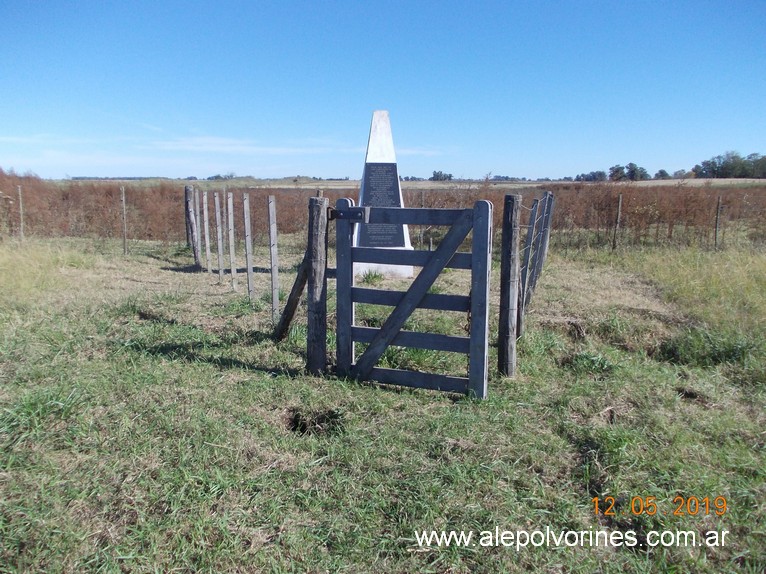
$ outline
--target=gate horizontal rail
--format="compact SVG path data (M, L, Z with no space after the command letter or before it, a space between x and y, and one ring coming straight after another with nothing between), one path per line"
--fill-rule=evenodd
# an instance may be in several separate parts
M434 253L430 251L359 247L354 247L351 251L354 262L386 264L405 265L424 267ZM445 267L459 269L471 269L471 253L455 253Z
M448 209L398 208L380 208L370 207L369 218L368 223L382 223L416 225L436 225L445 226L452 225L459 217L467 212L472 212L474 209Z
M437 294L426 294L417 307L423 309L450 311L463 312L467 312L470 308L470 297L463 295ZM405 293L401 291L387 291L383 290L351 287L351 297L353 302L389 306L394 306L398 305Z
M467 354L469 351L469 344L470 340L468 337L447 335L413 331L400 331L393 339L390 344L396 346L441 351L453 352ZM356 342L365 343L371 343L379 329L371 327L352 326L352 336Z

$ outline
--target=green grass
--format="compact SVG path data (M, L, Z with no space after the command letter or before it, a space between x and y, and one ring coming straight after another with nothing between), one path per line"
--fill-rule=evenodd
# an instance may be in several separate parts
M360 283L373 286L378 285L383 282L384 276L381 272L374 270L365 270L360 279Z
M585 374L600 375L604 375L610 373L616 368L615 364L601 354L585 351L580 351L571 356L567 357L562 361L562 365L569 368L576 373L581 375Z
M69 283L66 272L75 270L93 268L93 258L75 249L50 241L39 241L31 239L21 243L13 242L0 246L0 305L5 308L29 305L39 294L56 287L66 287Z
M757 343L745 334L734 332L727 332L698 328L688 328L673 337L662 342L657 353L658 359L680 364L692 365L702 367L711 367L721 364L744 364L756 348Z
M161 246L118 262L121 270L137 276L109 301L99 298L102 287L92 276L114 272L110 256L72 247L63 252L43 243L35 247L40 268L57 270L47 283L0 275L15 307L0 314L0 572L745 572L762 572L766 566L766 482L763 317L753 316L764 304L763 255L743 252L651 251L636 253L582 252L565 260L554 252L539 284L519 351L518 378L491 377L488 401L307 375L303 370L306 330L300 319L282 344L270 341L270 305L256 304L201 275L158 270L181 256ZM417 548L415 530L492 530L505 529L633 530L642 541L652 529L729 530L726 546L717 548L595 549L565 548ZM592 287L574 282L572 269L586 276L630 273L645 280L675 309L673 318L640 315L632 306L562 308L561 315L581 326L576 330L548 315L553 301L567 302ZM450 372L465 368L464 356L391 348L383 358L390 366ZM673 516L674 496L727 497L727 514ZM460 332L466 317L415 316L408 328ZM630 515L631 498L656 496L659 515ZM591 499L615 496L617 516L595 516ZM373 323L385 319L379 306L358 306L358 316ZM77 286L78 297L61 301L60 285ZM0 262L18 257L0 245ZM676 273L660 269L668 261Z

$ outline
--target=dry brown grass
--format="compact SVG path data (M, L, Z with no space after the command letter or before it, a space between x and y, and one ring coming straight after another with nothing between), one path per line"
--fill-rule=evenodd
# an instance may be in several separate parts
M623 245L672 244L711 246L714 240L717 201L720 196L723 207L719 242L764 242L766 222L766 182L761 181L723 185L693 181L654 182L650 185L603 183L498 184L488 180L481 182L402 182L405 205L416 207L446 208L469 207L478 199L488 199L495 204L495 227L501 226L503 197L508 193L519 193L523 198L522 224L527 224L533 198L541 196L544 190L552 190L557 201L553 217L553 242L568 247L608 244L612 242L619 195L624 199L618 242ZM126 188L129 238L181 242L185 234L183 196L184 185L190 183L207 191L212 222L213 192L233 191L238 235L242 236L242 197L245 192L250 194L253 234L264 238L267 232L266 202L269 195L277 196L277 223L281 234L294 234L306 228L308 199L320 189L332 204L340 197L358 198L358 181L279 180L256 184L256 180L234 180L230 182L188 182L168 180L137 181L48 181L32 176L21 176L0 171L0 236L19 234L19 220L16 189L20 184L23 190L26 234L42 236L86 236L108 238L122 236L120 185ZM412 229L413 240L427 245L432 229Z

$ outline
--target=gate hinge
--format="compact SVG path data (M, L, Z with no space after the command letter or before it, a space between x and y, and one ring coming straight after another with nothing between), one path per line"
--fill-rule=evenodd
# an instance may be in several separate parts
M329 208L329 220L338 219L344 219L359 223L369 223L370 207L368 206L360 206L358 207L351 207L341 210L333 208Z

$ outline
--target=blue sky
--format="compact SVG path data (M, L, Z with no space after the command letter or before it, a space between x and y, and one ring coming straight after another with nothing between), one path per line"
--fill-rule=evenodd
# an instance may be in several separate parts
M52 179L73 176L206 176L229 173L259 177L309 176L360 178L372 111L389 109L400 174L427 177L436 170L467 178L501 175L556 178L633 162L654 171L684 169L727 150L766 154L766 1L615 2L611 1L518 2L254 1L0 1L0 167Z

